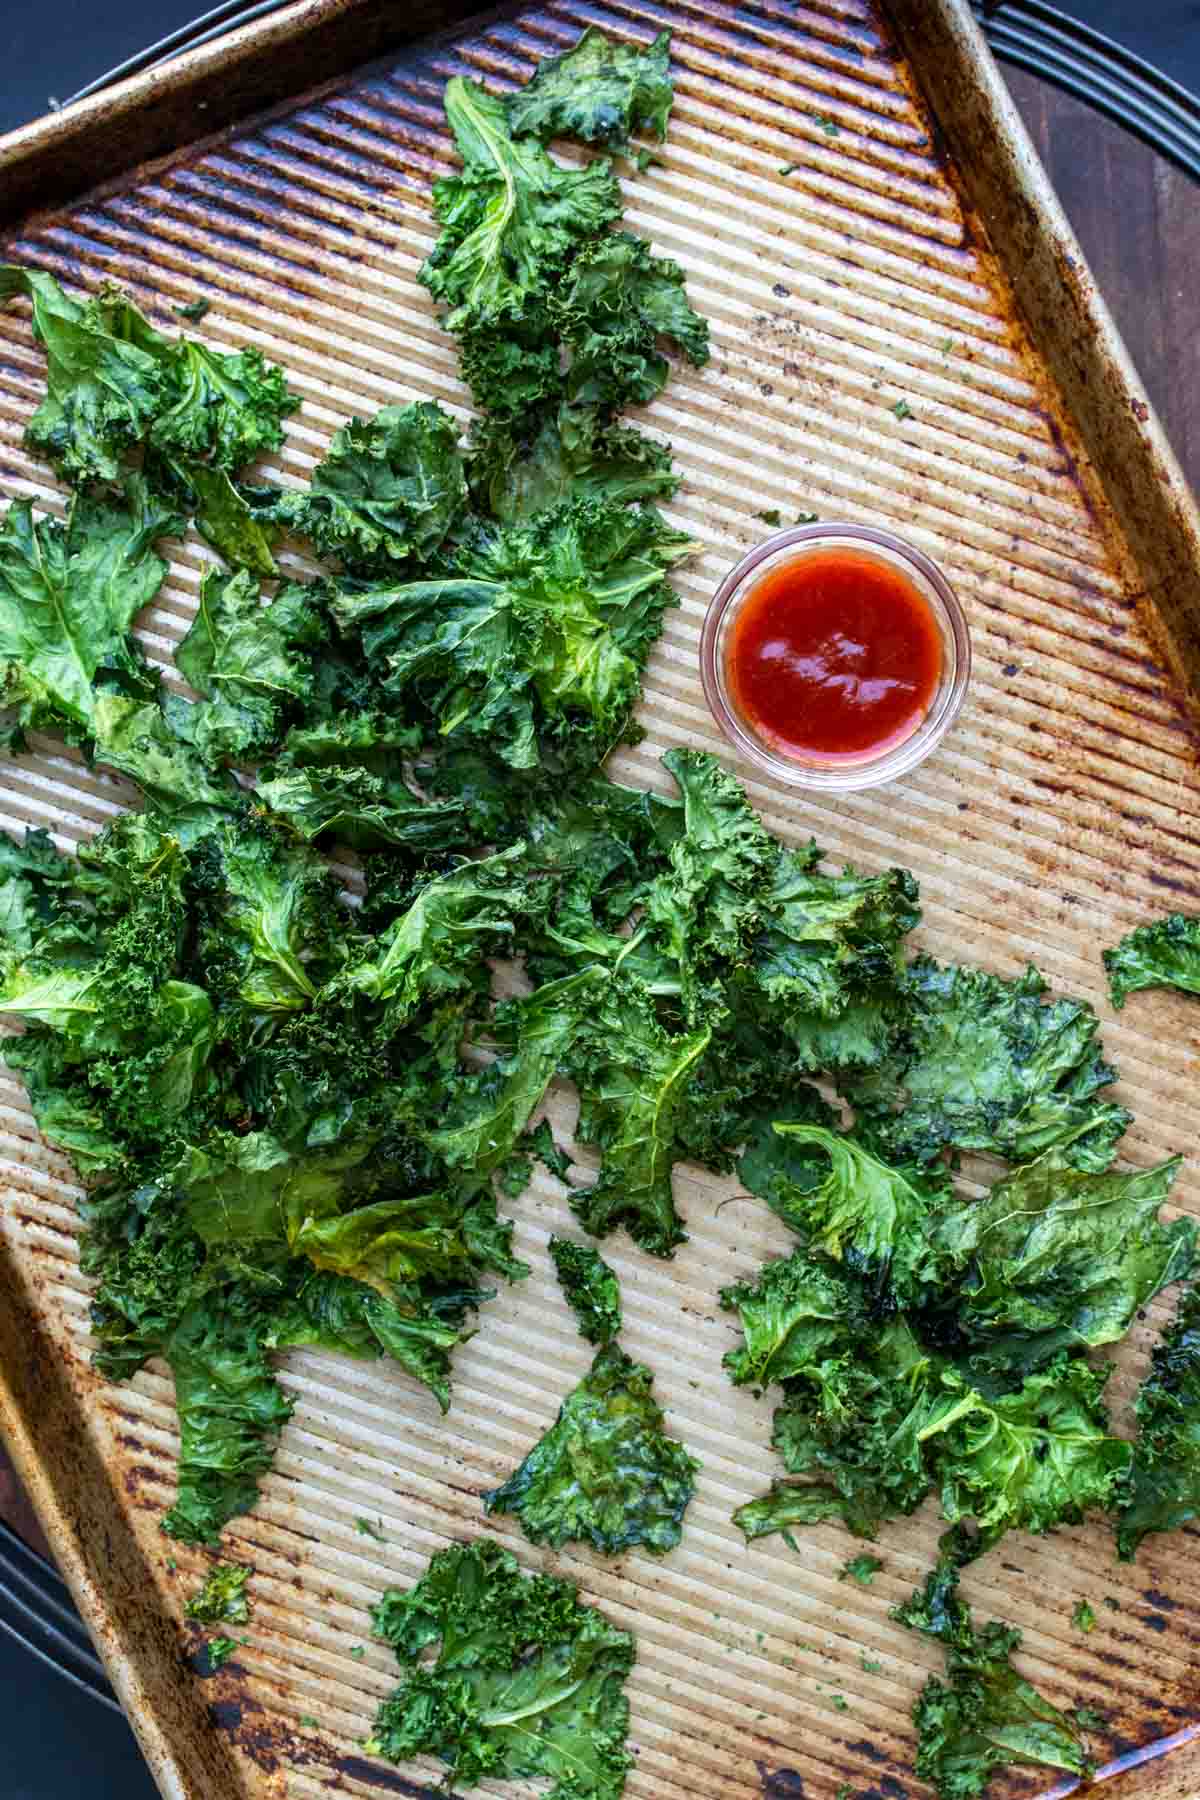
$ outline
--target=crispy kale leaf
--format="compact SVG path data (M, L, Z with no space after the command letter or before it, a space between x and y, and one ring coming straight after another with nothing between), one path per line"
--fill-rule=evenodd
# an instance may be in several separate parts
M943 1370L930 1415L918 1432L939 1488L943 1516L952 1524L968 1519L976 1521L984 1545L997 1541L1008 1528L1042 1533L1064 1522L1078 1523L1088 1509L1109 1506L1130 1460L1129 1444L1111 1436L1101 1398L1110 1370L1094 1371L1084 1360L1063 1355L1041 1373L1028 1376L1019 1391L986 1399L953 1370Z
M1121 1009L1130 993L1152 987L1174 987L1188 993L1200 993L1200 919L1180 914L1173 914L1139 927L1126 935L1116 947L1102 952L1108 974L1113 1005Z
M674 1035L664 1030L640 987L618 975L606 986L567 1053L564 1068L580 1090L579 1140L602 1151L601 1173L592 1185L574 1190L571 1207L587 1230L597 1236L624 1224L637 1244L657 1255L668 1256L687 1237L674 1205L672 1171L682 1152L676 1128L688 1098L688 1086L711 1038L708 1028Z
M211 982L218 985L226 1005L236 1000L252 1015L287 1013L303 1009L314 997L320 982L338 972L351 953L350 920L327 864L304 848L252 823L224 821L197 844L188 858L189 897L195 910L199 952Z
M554 1576L523 1577L512 1554L487 1540L436 1552L422 1581L408 1591L389 1589L372 1611L375 1633L394 1647L406 1680L380 1707L367 1751L400 1761L427 1752L447 1761L451 1786L471 1786L488 1776L502 1781L541 1777L548 1781L547 1800L619 1800L631 1760L625 1748L630 1713L623 1688L635 1656L634 1641L580 1601L572 1585ZM436 1645L433 1661L422 1654Z
M329 453L316 468L309 488L281 496L275 514L288 529L309 539L320 553L339 559L345 568L366 575L409 562L426 565L436 556L466 506L466 485L454 421L434 402L417 402L404 407L388 407L366 421L356 418L335 433Z
M0 267L0 302L21 293L32 301L33 332L47 353L47 393L30 422L26 436L31 446L51 458L67 480L119 480L125 448L146 438L167 394L166 373L155 354L127 333L114 331L104 302L93 298L83 306L69 298L50 274L11 266Z
M157 539L178 529L181 521L150 496L143 482L130 477L126 503L84 497L73 500L65 522L34 516L29 501L12 502L0 527L0 699L13 710L15 728L64 728L78 740L96 736L97 676L142 687L148 679L142 658L128 635L136 614L155 597L168 567L153 547Z
M275 513L275 492L270 489L267 505L255 504L250 495L262 493L234 483L222 468L195 462L185 470L174 464L170 472L175 487L180 491L194 517L196 529L233 569L246 569L260 578L274 578L279 571L273 553L281 531Z
M21 751L28 729L57 730L91 756L134 780L183 835L240 804L237 790L212 777L188 741L192 710L183 701L161 703L157 680L129 631L135 615L154 598L168 566L152 547L160 535L180 529L181 522L151 495L141 477L128 476L123 500L79 496L72 503L65 522L34 518L27 502L14 502L0 525L0 704L5 712L2 736L9 751Z
M206 1647L208 1658L208 1668L203 1672L210 1675L217 1672L228 1661L239 1646L239 1642L222 1634L207 1640Z
M927 1173L891 1168L850 1138L817 1124L781 1122L773 1128L783 1143L781 1156L772 1160L765 1145L740 1164L744 1181L748 1170L771 1207L804 1241L861 1277L879 1293L889 1293L903 1306L918 1305L943 1278L945 1257L929 1227L948 1199L947 1188ZM789 1178L787 1157L801 1179Z
M555 1236L550 1239L549 1250L564 1294L577 1317L581 1334L589 1342L603 1347L619 1335L622 1322L621 1296L617 1276L594 1249Z
M575 496L620 503L671 497L679 485L668 447L634 428L605 421L595 408L563 403L551 411L539 410L531 419L514 420L505 413L484 419L473 431L468 462L468 478L477 502L504 524L529 519L541 511Z
M184 1612L188 1618L207 1623L223 1622L246 1623L249 1618L249 1605L245 1590L250 1571L247 1566L219 1561L211 1568L202 1585L185 1603Z
M417 1381L431 1390L443 1414L450 1409L451 1352L472 1333L462 1325L466 1311L491 1296L485 1292L435 1284L390 1283L391 1292L386 1295L360 1281L329 1272L312 1270L301 1277L294 1290L273 1309L264 1340L268 1348L319 1347L365 1360L389 1355Z
M501 529L461 555L454 575L336 594L332 607L343 630L356 636L390 703L450 747L474 746L522 771L549 759L595 765L628 730L644 664L671 596L665 573L691 546L652 510L583 499L567 502L529 524Z
M839 1518L857 1535L873 1537L884 1518L912 1511L933 1485L947 1520L975 1519L983 1541L993 1543L1010 1527L1042 1532L1110 1503L1129 1461L1129 1447L1111 1436L1101 1399L1106 1377L1064 1352L1037 1373L1023 1374L1019 1359L979 1369L968 1359L958 1362L922 1334L932 1322L949 1339L944 1315L887 1316L891 1298L869 1265L865 1274L803 1249L783 1262L768 1263L756 1283L724 1290L722 1301L740 1312L744 1345L724 1359L734 1383L782 1383L786 1397L775 1417L774 1443L789 1473L808 1478L802 1487L777 1483L769 1494L741 1509L736 1520L750 1537L820 1519ZM924 1241L924 1222L918 1217L912 1237Z
M137 815L127 815L94 847L82 853L71 907L33 936L22 958L11 962L0 990L0 1012L25 1021L26 1033L6 1041L5 1060L23 1075L40 1129L88 1174L123 1171L176 1138L178 1120L204 1097L211 1080L209 1065L217 1034L213 1005L205 990L185 978L181 959L186 928L185 865L177 843Z
M0 268L0 302L20 292L32 301L34 334L46 349L48 394L31 420L27 435L31 446L49 456L70 482L120 481L127 451L143 443L170 469L178 467L185 483L190 466L203 465L231 473L282 443L282 420L297 405L280 371L267 365L257 349L223 354L187 337L165 339L117 289L105 288L82 305L68 298L50 275L9 266Z
M75 873L74 860L58 851L46 830L27 826L22 844L6 834L0 834L0 975L16 964L31 950L37 938L71 904Z
M528 868L520 843L477 862L464 862L421 886L408 907L376 939L368 941L341 979L345 988L373 1000L386 1002L392 1021L403 1024L428 998L443 1002L458 993L476 991L488 982L484 957L500 953L512 943L518 924L536 911L542 884L539 875Z
M448 81L444 96L446 114L464 165L462 173L434 183L434 206L443 233L419 276L438 302L447 308L447 328L456 334L492 330L501 325L536 355L545 330L544 315L547 298L580 244L620 214L618 187L606 160L599 159L578 170L557 165L536 140L512 137L505 102L462 76Z
M609 1555L640 1545L658 1555L679 1543L683 1516L694 1492L694 1475L699 1466L682 1445L664 1434L662 1412L651 1394L652 1375L611 1344L599 1351L588 1374L564 1401L555 1423L504 1485L483 1496L488 1512L515 1512L530 1540L559 1548L566 1541L582 1541Z
M225 576L210 568L202 577L197 615L176 653L177 668L208 703L195 709L189 721L189 739L207 762L247 759L272 745L281 735L288 712L312 695L315 677L310 653L325 639L323 621L302 584L286 584L264 605L256 581L246 569Z
M1138 1434L1128 1478L1118 1498L1117 1541L1120 1558L1131 1561L1147 1533L1177 1529L1200 1514L1200 1288L1191 1287L1183 1294L1176 1315L1153 1350L1151 1369L1141 1387L1136 1403Z
M624 148L631 133L644 129L660 141L665 137L673 95L669 64L670 33L663 32L646 48L613 41L595 27L588 27L569 52L541 61L530 82L506 101L509 124L515 137L536 136L544 142L556 137L570 136L615 150Z
M916 1772L935 1787L943 1800L973 1800L984 1792L995 1769L1015 1764L1057 1769L1084 1777L1092 1771L1085 1737L1074 1718L1059 1711L1013 1669L1010 1658L1021 1642L1020 1632L993 1620L977 1632L969 1608L958 1593L959 1573L952 1556L944 1556L924 1584L893 1616L902 1623L941 1643L946 1657L946 1681L931 1676L913 1712L919 1735Z
M646 896L646 911L666 956L678 967L680 992L686 1013L693 1022L703 1016L713 1003L713 984L744 956L760 921L763 888L779 852L735 778L712 756L692 750L672 750L662 759L682 792L685 828L669 851L667 868L651 883Z
M708 324L688 305L683 268L671 260L654 257L645 241L616 231L593 240L580 251L548 304L555 328L571 353L565 393L568 408L585 406L601 413L628 405L647 405L667 384L669 365L659 343L674 343L696 367L709 359Z
M826 1356L848 1349L853 1342L856 1322L862 1323L862 1304L852 1287L824 1263L798 1250L791 1257L767 1262L754 1282L736 1283L721 1290L721 1307L738 1313L743 1335L742 1347L727 1353L723 1363L734 1384L764 1388L810 1368Z
M1159 1290L1191 1272L1196 1254L1196 1226L1183 1217L1163 1226L1158 1216L1178 1170L1178 1158L1152 1169L1091 1174L1065 1166L1064 1157L1052 1152L996 1184L982 1201L961 1203L945 1210L935 1227L935 1251L948 1256L963 1275L958 1304L960 1328L984 1362L1010 1370L1034 1368L1061 1349L1094 1348L1123 1338L1135 1315Z
M930 1488L932 1478L920 1435L930 1411L930 1392L936 1380L936 1362L901 1320L857 1338L850 1328L830 1354L818 1351L789 1375L786 1402L776 1411L773 1442L789 1472L810 1478L800 1488L777 1484L766 1497L739 1510L734 1519L748 1536L758 1536L794 1523L840 1518L855 1535L873 1539L885 1518L913 1512Z
M452 1085L444 1122L429 1136L429 1142L452 1168L464 1168L480 1173L490 1172L512 1155L548 1085L580 1031L583 1015L593 1002L597 987L597 972L587 968L579 974L546 984L529 996L497 1008L493 1016L496 1030L513 1041L513 1054L501 1057L480 1073L467 1075Z
M331 763L299 768L279 761L257 785L255 798L308 844L322 840L364 851L399 845L418 852L466 846L471 836L462 805L454 801L432 802L422 799L406 773L380 774L368 767Z
M1099 1050L1097 1021L1089 1006L1066 999L1045 1003L1046 982L1034 968L1010 982L977 969L944 966L924 956L910 964L906 984L906 1022L898 1045L876 1072L847 1082L845 1090L860 1114L860 1126L883 1155L896 1162L932 1159L945 1148L992 1152L1020 1164L1058 1148L1074 1166L1094 1172L1108 1168L1130 1117L1123 1108L1098 1096L1116 1077Z
M176 1500L162 1522L166 1533L189 1543L216 1544L222 1526L232 1517L249 1512L255 1504L260 1476L270 1467L279 1435L295 1404L277 1383L263 1348L261 1295L237 1284L226 1292L209 1295L187 1309L161 1347L174 1377L180 1439Z

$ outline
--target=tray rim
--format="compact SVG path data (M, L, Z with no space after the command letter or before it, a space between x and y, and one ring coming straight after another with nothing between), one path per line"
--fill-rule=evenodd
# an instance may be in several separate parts
M416 0L400 23L391 0L294 0L289 4L0 137L0 234L167 158L202 149L230 127L298 102L405 43L496 16L466 0ZM1195 612L1181 636L1156 631L1177 683L1200 705L1200 510L991 53L969 0L876 0L898 34L908 67L939 130L944 130L954 81L970 82L979 130L995 149L998 173L963 154L956 133L944 133L957 177L989 233L1035 341L1041 335L1030 309L1045 281L1057 279L1064 302L1061 349L1073 338L1088 348L1059 381L1065 411L1078 422L1078 395L1097 369L1103 377L1106 420L1163 503L1150 528L1169 527L1176 571L1190 570L1198 591ZM95 1489L82 1492L79 1459L65 1458L44 1430L45 1420L87 1404L86 1388L56 1354L26 1360L37 1326L32 1294L8 1243L0 1241L0 1435L164 1800L222 1800L247 1791L179 1655L163 1658L166 1617L143 1598L154 1591L146 1570L141 1615L121 1618L109 1605L111 1564L122 1559L133 1573L144 1566L127 1514L97 1458ZM1200 1792L1199 1723L1140 1747L1098 1771L1107 1800L1191 1800ZM1007 182L1021 203L1022 244L996 209L997 185ZM177 116L190 106L206 130L182 136ZM1057 1800L1082 1785L1069 1780L1047 1789L1041 1800ZM1119 524L1130 534L1119 495L1106 488ZM1093 453L1098 474L1110 473Z

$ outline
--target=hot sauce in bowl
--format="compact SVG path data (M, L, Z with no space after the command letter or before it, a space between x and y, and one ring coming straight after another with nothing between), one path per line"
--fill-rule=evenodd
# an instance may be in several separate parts
M706 695L721 728L746 755L790 784L845 789L872 786L913 768L945 733L963 703L971 652L965 617L943 574L923 553L891 534L870 527L809 525L777 533L751 552L727 577L710 606L702 641L701 663Z
M744 718L785 756L798 752L832 761L874 754L908 738L926 716L938 686L943 661L941 634L925 596L901 569L858 549L828 548L783 561L752 586L731 630L727 653L727 680Z

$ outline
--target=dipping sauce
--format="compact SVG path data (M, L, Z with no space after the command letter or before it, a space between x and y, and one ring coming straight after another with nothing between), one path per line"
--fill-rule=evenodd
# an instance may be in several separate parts
M899 568L877 556L847 547L812 550L775 566L752 587L732 624L726 654L726 677L730 693L747 726L779 753L828 761L855 760L903 742L921 724L939 687L943 664L942 638L929 604L917 585Z

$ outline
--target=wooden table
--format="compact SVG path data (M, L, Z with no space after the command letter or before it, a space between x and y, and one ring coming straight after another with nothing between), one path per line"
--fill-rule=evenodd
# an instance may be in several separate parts
M1200 187L1161 156L1089 108L1032 75L1010 69L1010 85L1054 183L1192 485L1200 490ZM0 1447L0 1515L30 1543L45 1549L35 1518Z

